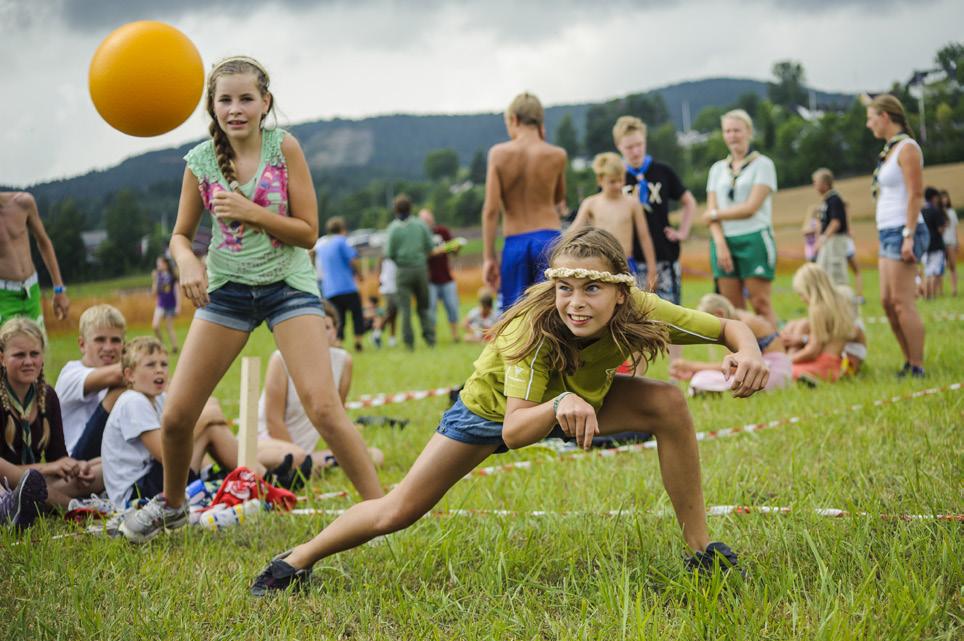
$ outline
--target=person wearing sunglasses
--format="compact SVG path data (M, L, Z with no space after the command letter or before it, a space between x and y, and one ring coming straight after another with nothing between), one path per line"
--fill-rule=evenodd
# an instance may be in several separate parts
M721 119L724 140L730 152L726 158L715 163L710 169L707 182L707 208L701 219L711 232L710 261L720 291L738 310L746 307L745 291L754 313L777 325L777 320L771 305L771 283L775 275L776 249L772 225L772 195L777 189L776 169L771 159L750 148L753 135L753 121L745 110L737 109L725 113Z

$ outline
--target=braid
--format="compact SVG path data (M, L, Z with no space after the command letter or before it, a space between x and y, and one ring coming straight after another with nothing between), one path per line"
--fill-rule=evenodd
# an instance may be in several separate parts
M38 450L45 450L50 438L50 426L48 418L46 414L46 399L47 385L45 381L44 372L42 366L36 383L37 389L37 395L38 411L42 421L42 436L38 445Z
M7 392L7 373L5 367L0 366L0 405L8 417L6 423L4 431L4 439L11 452L14 448L14 439L16 432L13 416L13 412Z
M223 176L227 180L233 191L238 191L238 181L233 162L234 152L226 135L214 118L210 124L209 129L214 145L217 162Z

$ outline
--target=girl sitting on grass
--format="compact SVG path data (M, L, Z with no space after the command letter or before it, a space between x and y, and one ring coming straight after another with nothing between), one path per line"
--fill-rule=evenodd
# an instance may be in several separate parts
M287 457L291 457L292 474L276 478L278 485L294 489L311 477L312 471L338 465L330 449L314 450L322 435L312 423L299 398L280 351L275 350L269 359L264 386L258 405L258 439L257 456L259 463L270 469L284 467ZM334 346L340 321L337 309L328 301L322 302L326 315L323 321L330 344L329 351L333 376L342 404L346 402L351 387L353 366L352 357L345 349ZM368 448L374 464L378 467L385 457L378 448Z
M360 545L373 538L408 527L430 510L455 483L492 454L536 443L554 432L574 438L581 447L590 448L593 436L628 430L650 432L656 437L663 480L688 546L695 552L686 564L693 569L711 569L716 562L729 568L738 558L723 542L710 543L700 477L698 446L683 394L672 384L615 374L615 369L633 353L651 360L671 343L722 343L733 352L722 361L736 396L746 397L766 386L768 374L752 332L742 323L679 307L635 288L622 246L609 232L585 226L561 239L552 252L546 281L529 287L524 297L508 310L493 330L493 339L484 349L457 402L444 414L437 430L405 478L386 497L357 503L310 541L274 558L255 580L250 590L256 597L306 580L317 560Z
M777 330L770 321L763 317L744 310L737 310L728 299L718 294L708 294L702 297L698 309L723 319L739 320L747 325L753 333L765 362L769 368L769 378L765 388L767 391L784 387L791 381L792 364ZM722 392L728 389L730 385L718 363L693 361L680 358L670 363L670 376L680 380L689 380L691 394L707 392Z
M44 371L46 339L39 325L28 318L16 317L4 323L0 329L0 485L18 486L20 508L17 525L24 527L36 516L36 504L45 504L49 507L67 508L70 499L99 492L103 489L100 463L76 460L68 456L65 444L59 400L54 389L45 382ZM4 521L5 502L0 501L0 522Z
M821 380L831 382L836 381L842 374L842 356L845 346L855 338L857 329L851 303L844 294L832 284L826 272L816 264L808 263L799 268L793 277L793 288L808 307L808 318L788 323L783 333L791 350L792 372L793 378L812 385Z

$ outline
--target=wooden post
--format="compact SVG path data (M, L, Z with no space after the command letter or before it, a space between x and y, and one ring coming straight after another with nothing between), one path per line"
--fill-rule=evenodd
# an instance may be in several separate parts
M257 461L257 436L258 400L260 381L260 357L242 357L241 369L240 409L238 439L238 465L253 469Z

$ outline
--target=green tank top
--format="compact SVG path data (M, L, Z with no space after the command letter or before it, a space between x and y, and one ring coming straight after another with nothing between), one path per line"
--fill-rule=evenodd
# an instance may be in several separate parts
M208 291L213 291L230 281L251 286L261 286L283 281L294 289L320 296L313 267L306 249L285 244L257 229L247 228L242 224L230 225L215 218L212 213L212 233L206 262L209 282ZM262 142L260 164L252 179L240 187L242 194L258 205L278 215L288 216L288 171L281 145L287 132L281 129L262 130ZM193 148L184 158L190 171L197 178L204 207L211 213L214 195L221 191L230 191L229 184L218 167L213 141L209 139Z

